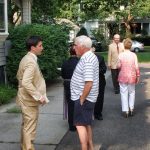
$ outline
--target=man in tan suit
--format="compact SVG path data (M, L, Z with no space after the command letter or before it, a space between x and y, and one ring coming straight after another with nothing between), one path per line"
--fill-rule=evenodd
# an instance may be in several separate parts
M18 84L17 104L21 105L22 115L22 120L21 141L21 150L34 150L34 147L33 142L35 138L37 122L38 118L39 111L38 109L40 104L43 105L49 101L46 96L46 88L45 81L37 63L37 55L41 55L42 51L43 51L42 40L40 37L36 36L32 36L26 41L26 45L29 52L23 57L19 65L19 68L17 74Z
M112 79L113 84L114 88L115 94L119 94L120 92L118 80L118 76L119 70L117 68L117 64L119 52L120 53L124 51L124 47L122 43L120 41L120 35L116 34L115 34L113 38L113 42L109 45L108 58L108 68L111 69Z

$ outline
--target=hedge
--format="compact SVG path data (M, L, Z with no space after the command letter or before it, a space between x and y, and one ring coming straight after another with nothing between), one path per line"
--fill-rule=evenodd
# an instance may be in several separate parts
M58 77L58 74L57 67L60 67L62 63L66 58L68 55L68 51L69 29L68 27L59 25L49 25L36 24L32 24L28 25L23 25L15 27L11 32L8 38L12 41L12 46L8 53L7 62L6 67L8 80L10 84L17 85L16 75L21 58L27 53L25 45L26 38L32 35L36 35L41 36L43 40L44 52L41 56L39 56L38 62L45 79L48 80L54 79Z

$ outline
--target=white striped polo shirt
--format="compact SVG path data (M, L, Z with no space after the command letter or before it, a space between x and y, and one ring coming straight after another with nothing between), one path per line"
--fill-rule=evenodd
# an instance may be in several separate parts
M74 101L79 99L82 94L84 88L85 82L86 81L93 81L93 85L91 90L89 94L86 99L87 100L91 102L96 102L97 97L98 93L99 83L99 64L98 60L96 56L93 52L89 51L85 53L84 53L80 59L74 71L73 75L71 79L71 99Z

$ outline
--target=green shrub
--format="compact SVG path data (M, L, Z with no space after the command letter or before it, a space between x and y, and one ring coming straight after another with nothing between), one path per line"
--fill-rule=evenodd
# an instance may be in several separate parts
M95 38L100 42L101 42L102 50L102 51L106 51L108 49L109 41L110 40L106 39L104 35L103 36L104 30L102 29L94 29L96 30L92 30L92 33Z
M0 85L0 105L9 103L10 101L11 103L12 97L13 99L16 95L16 89L13 88L7 85Z
M26 38L32 35L38 35L42 37L43 41L44 51L43 56L42 54L38 60L39 60L39 64L42 72L46 80L50 80L58 77L58 74L57 67L60 67L62 63L66 58L68 54L67 50L68 48L68 42L69 38L68 33L69 35L69 30L66 26L54 25L30 24L32 25L23 25L15 27L10 34L9 37L12 43L12 47L9 52L8 55L6 68L7 70L7 74L9 83L16 85L17 81L16 79L16 75L19 63L22 57L27 53L25 45Z

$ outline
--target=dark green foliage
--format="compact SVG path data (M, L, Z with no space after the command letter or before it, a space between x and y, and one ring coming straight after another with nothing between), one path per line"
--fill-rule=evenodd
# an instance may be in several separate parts
M13 88L7 85L0 85L0 105L9 103L12 99L13 98L16 96L16 89Z
M37 23L39 23L39 21L42 17L42 16L46 17L44 16L50 16L50 18L51 18L55 17L55 13L56 14L58 10L58 5L57 7L58 3L58 0L47 0L49 1L45 0L40 0L36 1L38 0L33 0L32 3L32 15L31 19L32 17L32 22Z
M106 39L103 33L104 33L103 29L99 28L100 29L92 30L93 37L94 36L101 44L101 51L107 51L108 49L109 42L108 39Z
M57 67L60 67L62 63L67 56L68 55L67 51L68 47L68 42L67 42L69 38L68 34L69 32L68 28L66 26L54 25L45 25L33 24L29 25L22 25L17 27L10 33L9 38L10 39L12 43L12 47L9 52L7 60L7 71L8 81L12 84L16 85L17 81L16 79L16 75L21 58L27 53L25 45L26 38L32 35L38 35L42 37L43 41L44 51L42 55L38 59L41 70L46 80L50 80L55 78L59 76L58 75Z

